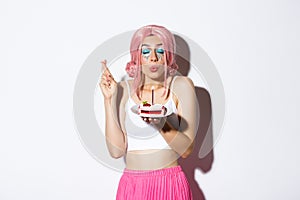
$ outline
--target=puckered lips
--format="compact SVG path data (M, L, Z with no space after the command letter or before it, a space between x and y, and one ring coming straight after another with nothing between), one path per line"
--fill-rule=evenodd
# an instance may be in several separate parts
M154 73L155 72L157 72L160 67L163 67L163 65L150 65L149 68L150 71Z

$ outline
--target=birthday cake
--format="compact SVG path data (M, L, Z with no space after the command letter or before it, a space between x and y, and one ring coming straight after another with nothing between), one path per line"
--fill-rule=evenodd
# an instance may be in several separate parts
M143 101L138 107L138 114L142 117L157 118L164 117L166 113L167 110L166 107L161 104L156 104L152 105L147 102L148 101Z

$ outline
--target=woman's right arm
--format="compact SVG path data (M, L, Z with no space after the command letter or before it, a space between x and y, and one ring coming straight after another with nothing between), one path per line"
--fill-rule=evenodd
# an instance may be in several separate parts
M102 67L105 68L101 78L100 87L104 98L105 116L106 120L105 124L105 128L106 144L110 154L114 158L119 158L125 155L126 149L126 140L125 135L120 126L118 121L117 110L117 82L113 78L111 74L106 65L106 61L102 61Z

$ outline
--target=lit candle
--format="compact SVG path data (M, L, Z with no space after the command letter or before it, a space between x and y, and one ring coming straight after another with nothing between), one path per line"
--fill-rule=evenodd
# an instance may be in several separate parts
M154 86L151 87L152 93L152 105L154 105Z

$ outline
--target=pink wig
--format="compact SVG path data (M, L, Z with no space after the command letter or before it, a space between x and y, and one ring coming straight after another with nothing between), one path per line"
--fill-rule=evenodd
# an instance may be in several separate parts
M178 67L175 60L175 55L176 45L174 35L168 30L165 27L156 25L147 25L137 30L134 34L131 41L130 47L131 61L127 63L126 70L129 76L134 78L134 82L133 87L135 92L140 93L137 90L141 81L141 63L140 59L141 53L141 45L145 37L153 35L159 37L162 42L165 52L164 56L166 61L165 66L165 81L164 85L166 89L166 78L170 75L174 75Z

